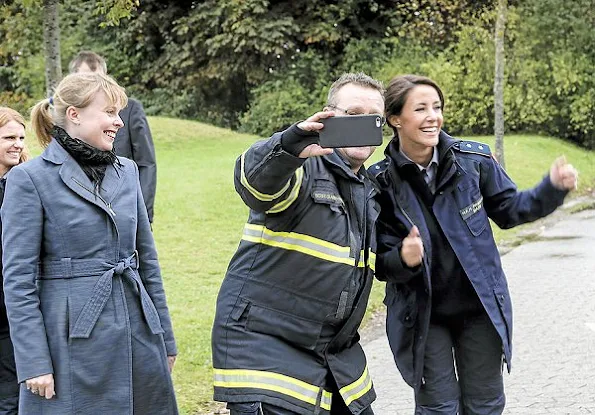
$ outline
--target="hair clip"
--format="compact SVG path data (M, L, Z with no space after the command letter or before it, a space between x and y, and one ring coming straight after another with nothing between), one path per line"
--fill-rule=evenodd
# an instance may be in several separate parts
M49 99L49 105L53 107L54 103L53 100L53 96L50 96Z

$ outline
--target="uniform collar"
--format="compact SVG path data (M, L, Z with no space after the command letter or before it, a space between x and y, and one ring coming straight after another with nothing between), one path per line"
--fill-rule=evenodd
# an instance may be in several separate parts
M341 175L345 176L345 177L362 181L361 173L366 170L362 166L359 171L356 175L352 170L350 165L348 161L342 157L342 155L336 149L332 153L322 157L332 164L334 167L335 165L335 170L340 170Z
M428 170L435 169L438 167L439 161L439 153L437 148L433 146L433 154L428 166L425 167L415 162L411 159L403 152L402 147L399 140L398 149L399 147L399 153L408 161L415 164L421 172L423 170Z

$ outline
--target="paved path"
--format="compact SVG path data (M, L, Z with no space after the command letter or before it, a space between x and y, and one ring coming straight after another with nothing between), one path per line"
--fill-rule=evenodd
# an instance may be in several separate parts
M505 414L524 415L553 414L595 414L595 210L590 210L568 216L541 233L539 237L512 250L502 257L503 266L507 275L513 303L514 317L514 352L512 373L505 376L507 403ZM384 335L364 345L378 397L373 407L377 415L413 414L413 402L412 391L402 380L395 365L386 339Z

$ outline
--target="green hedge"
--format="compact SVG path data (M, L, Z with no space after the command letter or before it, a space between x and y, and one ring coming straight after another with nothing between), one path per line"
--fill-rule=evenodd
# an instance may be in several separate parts
M493 17L491 13L483 16L476 25L463 27L457 34L458 42L447 49L436 51L407 42L390 39L380 42L355 41L347 47L341 62L325 63L324 57L308 56L294 66L289 74L281 74L252 91L251 106L241 119L241 130L265 136L308 115L324 104L324 94L331 82L343 72L362 70L386 82L397 74L416 73L432 77L441 87L445 95L445 127L451 134L462 135L493 134L493 83L494 65ZM538 32L534 34L538 8L533 15L511 8L508 17L506 52L505 123L506 133L531 132L547 134L560 137L588 148L595 148L595 78L593 74L595 55L590 49L578 47L576 39L573 47L565 47L569 43L561 42L545 45ZM583 43L595 42L595 35L584 32Z

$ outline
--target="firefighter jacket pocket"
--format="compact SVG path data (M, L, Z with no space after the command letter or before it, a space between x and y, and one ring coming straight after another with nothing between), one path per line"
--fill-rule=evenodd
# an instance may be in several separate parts
M249 310L246 326L247 330L279 337L291 343L312 351L316 347L322 328L322 323L315 321L306 319L290 314L252 304Z
M334 212L344 212L345 203L339 193L337 186L331 180L318 179L313 186L311 193L312 198L314 203L328 204Z

